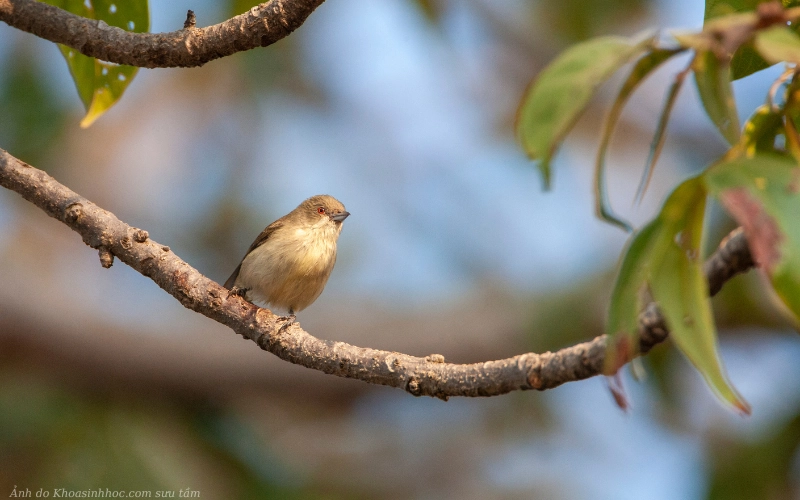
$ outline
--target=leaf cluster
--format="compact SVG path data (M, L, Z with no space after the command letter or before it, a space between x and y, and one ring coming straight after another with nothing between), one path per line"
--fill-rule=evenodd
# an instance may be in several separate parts
M665 62L679 54L691 54L689 65L676 74L668 90L636 197L641 198L661 150L672 107L687 76L692 73L706 114L729 145L728 152L698 175L679 184L665 202L656 218L633 234L622 259L609 309L606 331L609 337L606 371L611 375L638 353L638 316L650 298L657 302L678 348L697 367L716 394L742 412L749 412L749 406L728 381L718 355L717 340L702 264L701 250L705 231L705 209L708 196L715 197L744 229L753 254L796 324L800 313L800 227L795 223L800 217L800 137L796 131L800 110L800 82L797 65L800 61L800 38L795 29L800 10L794 3L706 2L706 22L702 31L671 33L667 40L655 35L636 38L609 36L584 41L561 54L531 84L520 105L516 129L524 150L537 162L546 187L550 185L552 157L601 84L629 62L633 64L605 120L595 164L595 205L598 216L630 232L633 227L612 212L606 194L604 177L606 149L626 102L642 81ZM788 63L786 71L767 92L766 102L740 127L731 81L778 62Z

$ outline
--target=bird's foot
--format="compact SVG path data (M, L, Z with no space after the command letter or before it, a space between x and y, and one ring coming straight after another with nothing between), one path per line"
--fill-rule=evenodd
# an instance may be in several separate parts
M281 317L281 319L285 319L286 320L284 324L280 327L277 333L280 334L284 331L290 326L296 323L297 322L296 317L294 313L290 311L289 315L285 317Z
M247 288L242 288L235 286L234 286L229 290L228 295L229 298L233 295L240 296L240 297L245 298L246 293L250 290Z

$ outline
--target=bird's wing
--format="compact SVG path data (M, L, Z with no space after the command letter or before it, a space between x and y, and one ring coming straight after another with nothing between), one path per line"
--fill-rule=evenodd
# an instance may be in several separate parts
M245 256L233 272L232 275L228 278L223 286L227 289L231 289L233 286L240 272L242 263L247 256L255 249L261 245L278 229L283 226L283 221L279 219L267 226L258 236L249 248Z

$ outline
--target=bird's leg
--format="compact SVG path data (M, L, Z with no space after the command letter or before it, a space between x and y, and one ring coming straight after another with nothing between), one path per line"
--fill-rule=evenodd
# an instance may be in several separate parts
M229 290L228 297L229 297L233 295L236 295L246 299L246 293L250 290L247 288L242 288L235 286L234 286Z
M278 331L278 334L282 333L287 328L295 323L296 323L296 315L291 307L288 311L287 321L282 325Z

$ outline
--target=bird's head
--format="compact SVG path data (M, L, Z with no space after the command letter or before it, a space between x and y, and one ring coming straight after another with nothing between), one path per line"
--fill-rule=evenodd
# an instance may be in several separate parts
M323 224L330 223L339 228L344 220L351 214L345 210L345 208L343 204L331 196L327 195L317 195L305 200L298 208L305 220L312 226L318 226Z

